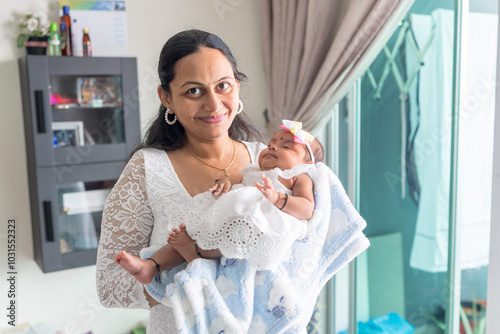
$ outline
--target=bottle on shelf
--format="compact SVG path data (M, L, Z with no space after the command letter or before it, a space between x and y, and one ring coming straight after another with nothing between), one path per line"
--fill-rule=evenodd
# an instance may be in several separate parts
M83 41L82 39L83 47L83 56L86 57L92 57L92 47L89 35L89 30L88 28L84 28L83 31Z
M67 55L67 32L66 25L63 21L60 25L60 44L61 54L63 55Z
M69 6L63 6L62 10L64 14L60 18L61 41L61 51L62 55L69 56L73 55L72 41L71 24L71 19L69 13Z
M50 56L61 56L60 41L58 30L57 23L53 22L50 26L49 34L49 38L48 45L49 43L48 54Z

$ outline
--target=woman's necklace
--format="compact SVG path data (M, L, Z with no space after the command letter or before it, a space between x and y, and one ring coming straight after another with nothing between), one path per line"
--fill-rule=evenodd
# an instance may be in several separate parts
M224 172L226 177L231 175L228 173L228 169L231 167L235 160L236 154L236 150L234 140L232 140L233 147L234 151L232 159L228 166L225 168L223 168L217 167L205 161L198 156L192 151L188 145L186 145L186 146L192 155L201 162L211 167Z

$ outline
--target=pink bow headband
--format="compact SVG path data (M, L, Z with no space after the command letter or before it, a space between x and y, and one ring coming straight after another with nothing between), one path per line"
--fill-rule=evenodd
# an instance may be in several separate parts
M302 123L294 121L286 120L282 120L282 125L278 128L284 129L292 133L293 135L294 142L306 145L314 165L315 162L314 156L310 144L315 138L311 133L302 130Z

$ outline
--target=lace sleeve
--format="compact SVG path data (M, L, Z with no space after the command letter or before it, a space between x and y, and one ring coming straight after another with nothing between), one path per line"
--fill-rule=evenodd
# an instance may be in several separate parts
M121 251L125 250L134 255L138 256L141 249L148 246L153 225L153 215L148 200L146 192L144 160L143 154L139 151L133 156L124 169L119 179L109 195L104 208L100 239L98 248L96 272L97 290L101 302L105 307L143 308L150 309L144 294L143 285L118 265L114 263L114 256Z

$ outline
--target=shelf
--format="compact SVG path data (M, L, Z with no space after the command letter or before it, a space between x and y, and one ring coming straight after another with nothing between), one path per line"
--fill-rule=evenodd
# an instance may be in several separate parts
M122 104L106 104L99 106L86 105L72 104L60 104L56 105L51 105L52 109L57 110L64 110L85 109L109 109L118 108L122 107Z
M137 66L135 58L100 58L28 56L19 59L19 65L22 91L24 124L27 159L34 258L44 273L95 264L98 241L100 236L102 213L106 199L124 167L128 157L135 147L140 136L139 104L124 103L121 96L126 96L135 102L139 100L137 93Z
M74 215L86 213L99 212L103 210L106 199L110 192L110 189L99 189L90 191L76 192L64 193L62 198L63 212L68 215Z

